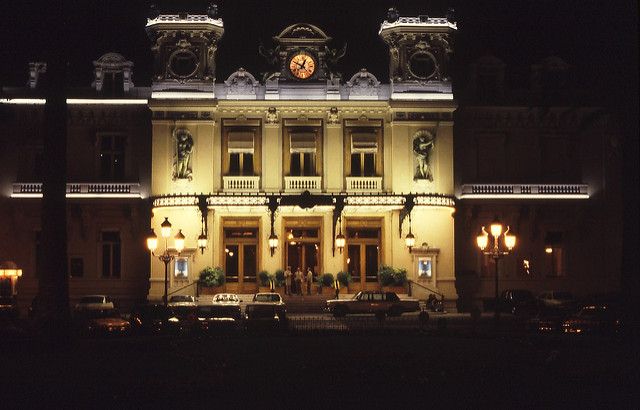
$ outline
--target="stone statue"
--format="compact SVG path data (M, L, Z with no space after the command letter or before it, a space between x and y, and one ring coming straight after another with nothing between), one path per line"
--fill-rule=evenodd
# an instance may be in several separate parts
M413 151L417 162L416 171L414 175L414 179L425 179L433 182L433 176L429 160L431 151L434 145L434 138L432 133L426 130L421 130L415 135L413 142Z
M177 179L192 179L191 160L194 142L190 132L184 128L178 128L176 127L173 132L172 137L175 142L176 140L177 155L174 178Z

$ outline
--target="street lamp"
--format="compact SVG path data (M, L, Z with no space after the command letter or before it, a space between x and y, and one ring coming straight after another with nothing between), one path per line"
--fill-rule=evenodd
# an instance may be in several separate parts
M488 249L487 248L489 244L489 233L486 231L484 226L482 226L482 233L476 237L478 246L485 256L486 255L494 259L495 269L495 316L497 320L499 317L499 311L498 307L499 302L498 277L498 260L509 253L515 245L516 241L516 236L512 234L509 234L510 229L509 225L503 235L502 233L503 227L496 215L490 226L490 231L493 238L493 246ZM504 236L504 245L508 250L501 249L499 245L499 240L500 236Z
M409 213L409 219L410 229L408 233L405 238L405 242L406 246L409 250L409 253L411 253L412 249L415 245L416 240L414 234L413 236L412 229L411 216Z
M159 255L154 254L157 247L158 238L153 229L152 228L151 233L147 239L147 245L153 256L158 257L164 264L164 291L163 302L166 307L168 300L168 265L170 261L174 260L175 256L169 253L168 243L168 239L171 233L171 223L169 222L167 217L165 217L165 221L161 224L161 232L165 242L165 249L163 253ZM174 238L175 248L179 256L184 248L185 237L182 233L181 228Z

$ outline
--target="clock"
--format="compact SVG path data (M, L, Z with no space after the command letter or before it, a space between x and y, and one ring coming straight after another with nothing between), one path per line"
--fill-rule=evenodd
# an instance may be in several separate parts
M291 72L296 78L301 79L308 79L314 74L315 70L315 60L308 53L301 52L294 55L290 60L289 64L289 68Z

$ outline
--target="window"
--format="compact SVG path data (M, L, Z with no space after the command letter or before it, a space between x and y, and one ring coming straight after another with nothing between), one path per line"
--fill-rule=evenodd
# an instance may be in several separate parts
M229 170L227 175L234 176L254 176L254 137L253 133L247 132L230 132L228 136Z
M84 266L84 262L83 258L77 257L72 257L69 261L69 276L72 278L83 277Z
M105 231L101 233L102 263L102 277L106 277L121 278L121 250L120 231Z
M290 150L290 176L316 176L316 135L312 133L291 133Z
M123 181L125 176L125 137L116 135L103 135L100 139L100 176L101 180L106 182Z
M373 133L364 133L362 134L352 134L351 143L351 176L359 176L363 177L374 176L376 175L376 158L378 151L378 146L377 135Z
M344 148L345 156L344 167L346 176L355 178L378 177L382 176L382 128L380 120L347 120L344 135Z
M223 120L222 139L222 172L224 177L251 177L260 175L261 165L261 129L259 120Z
M545 236L545 273L547 277L562 277L566 276L563 257L563 236L562 232L547 232Z

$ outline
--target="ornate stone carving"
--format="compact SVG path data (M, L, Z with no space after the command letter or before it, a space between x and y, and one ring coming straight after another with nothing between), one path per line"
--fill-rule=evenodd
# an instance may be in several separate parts
M331 107L329 113L328 112L327 123L329 125L339 125L339 118L338 111L337 107Z
M266 116L266 124L269 125L277 125L278 123L278 115L277 111L275 107L269 107Z
M433 148L435 137L430 131L422 129L415 133L413 139L413 150L416 166L414 176L414 180L424 180L433 181L433 174L430 162L430 154Z
M175 143L174 167L173 180L182 179L192 180L192 156L194 144L191 132L185 128L179 128L175 127L171 137Z
M256 88L260 85L252 74L248 72L243 68L239 68L237 71L230 75L224 83L225 89L228 96L238 96L242 95L247 96L256 96Z
M375 76L363 68L348 81L346 85L350 96L377 96L379 91L380 83Z

